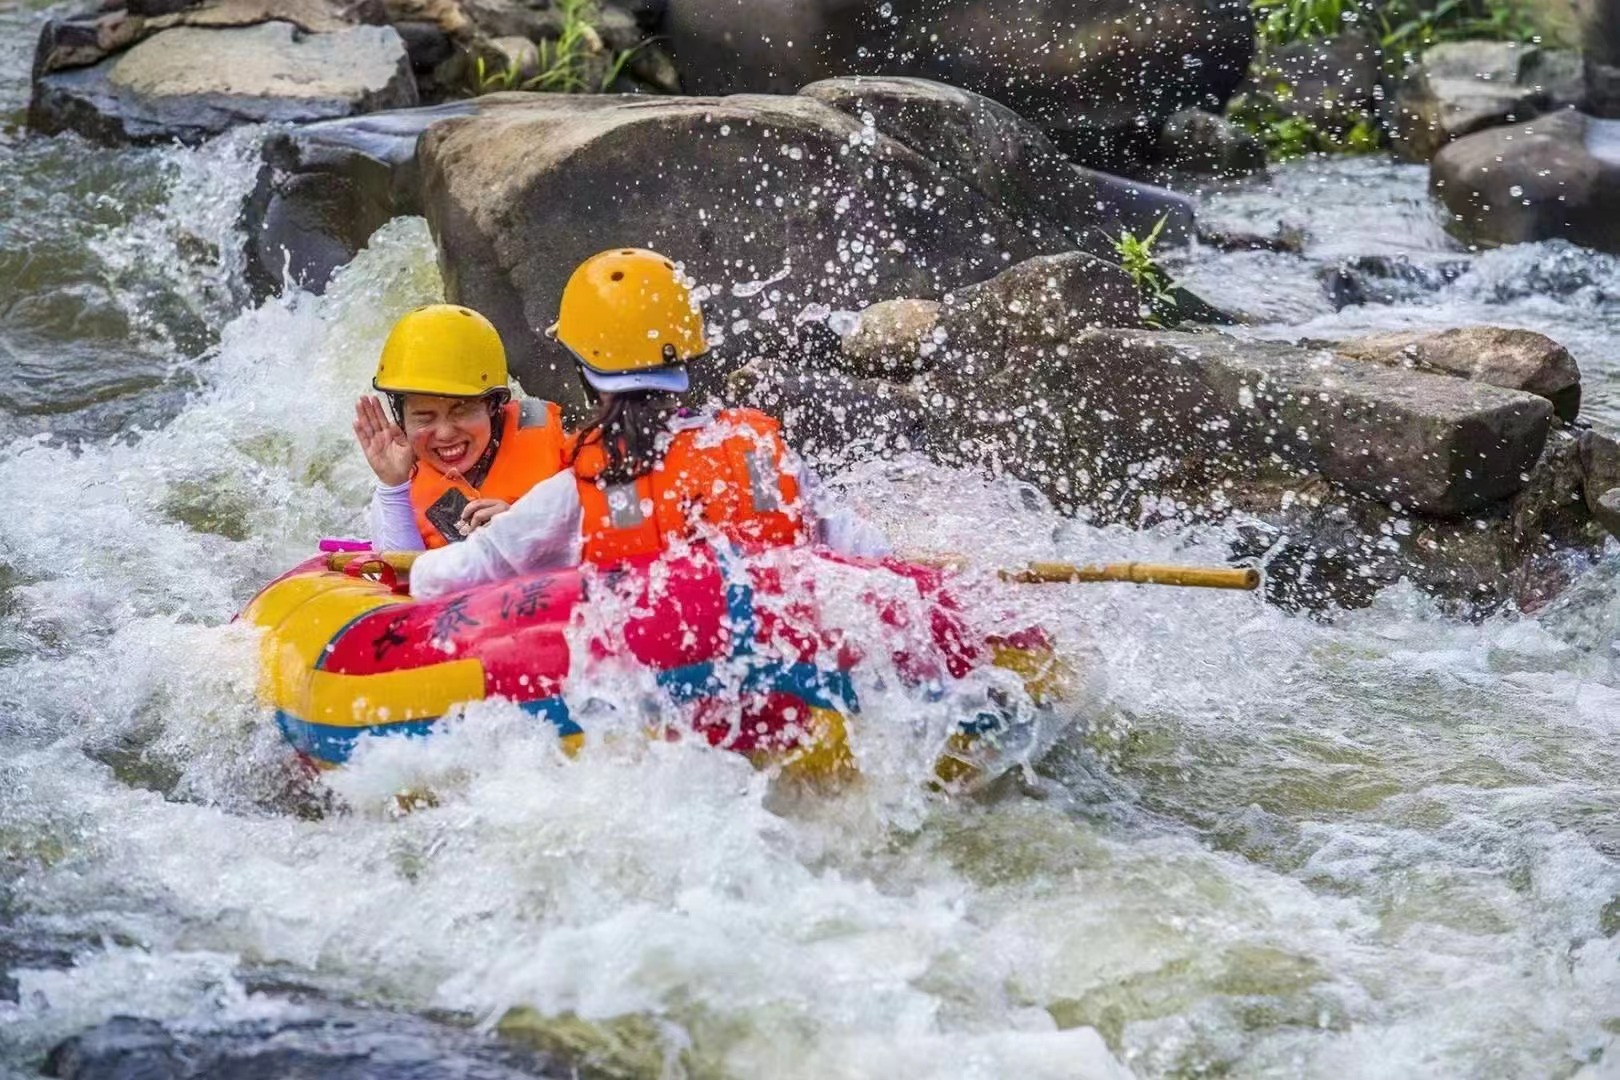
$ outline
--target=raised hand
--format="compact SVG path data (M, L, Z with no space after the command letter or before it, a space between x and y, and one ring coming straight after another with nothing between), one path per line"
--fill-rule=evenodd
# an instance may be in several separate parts
M416 457L411 444L401 428L386 415L380 402L374 397L367 395L358 400L353 428L357 439L368 462L381 483L391 487L410 480Z

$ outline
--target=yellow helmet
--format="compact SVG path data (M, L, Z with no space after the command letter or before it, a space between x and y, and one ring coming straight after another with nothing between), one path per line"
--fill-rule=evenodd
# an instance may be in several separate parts
M587 382L601 391L662 390L681 393L689 387L685 363L707 352L701 312L672 261L650 250L621 248L597 254L575 269L562 294L558 320L548 331L574 355Z
M394 325L383 348L372 386L379 391L398 394L412 393L449 397L479 397L493 392L506 393L509 382L505 352L499 334L491 323L479 313L460 305L434 304L409 312Z

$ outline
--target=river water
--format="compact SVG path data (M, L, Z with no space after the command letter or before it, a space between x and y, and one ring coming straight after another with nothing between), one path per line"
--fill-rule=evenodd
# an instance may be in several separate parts
M1446 619L1418 594L1394 588L1368 609L1321 619L1280 613L1253 597L1102 586L1024 590L1017 598L1087 663L1095 700L1035 772L988 799L946 801L876 745L866 783L825 796L787 790L734 757L676 746L620 747L568 761L531 725L491 704L434 740L374 744L330 784L348 812L314 814L253 694L253 643L228 621L262 581L307 553L312 537L356 531L369 482L344 420L393 316L440 293L424 223L394 222L321 298L298 295L250 307L235 281L234 206L252 178L252 133L197 150L100 150L73 138L25 139L20 114L37 10L0 9L0 921L5 936L71 951L75 962L19 971L17 1003L0 1002L0 1069L27 1076L53 1042L121 1012L201 1027L289 1007L248 987L264 971L340 998L459 1013L487 1026L516 1005L597 1022L644 1016L667 1075L820 1077L1615 1076L1620 1058L1620 550L1537 618L1503 615L1477 625ZM1243 332L1284 338L1485 321L1545 329L1577 352L1596 423L1620 427L1620 273L1614 259L1555 243L1479 255L1446 239L1417 169L1366 160L1296 166L1203 199L1205 219L1265 232L1283 221L1309 233L1304 256L1194 252L1181 267L1189 283L1261 320ZM835 485L906 548L971 550L991 564L1035 557L1220 559L1220 530L1092 528L1054 515L1017 484L900 460L845 467ZM1406 267L1390 301L1333 311L1320 277L1346 261L1376 254ZM390 795L412 785L437 791L439 806L400 817ZM873 722L912 723L933 705L898 700Z

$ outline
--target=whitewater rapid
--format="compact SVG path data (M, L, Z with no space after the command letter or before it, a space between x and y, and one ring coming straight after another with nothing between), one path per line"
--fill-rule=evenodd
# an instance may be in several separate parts
M1027 588L1010 598L1093 672L1096 698L1040 766L980 801L929 793L898 743L868 740L868 779L836 793L800 792L726 753L628 740L572 760L515 708L483 703L434 739L371 743L319 793L302 784L254 694L254 640L230 618L266 579L307 554L315 537L356 533L371 481L346 425L392 319L443 290L424 222L397 220L319 297L297 293L253 305L237 286L233 204L252 178L251 132L199 150L91 151L73 139L29 140L6 131L0 239L61 246L47 264L0 263L13 296L0 323L13 364L0 383L0 935L64 948L74 962L20 969L16 1002L0 1001L0 1067L27 1076L53 1042L121 1013L198 1028L300 1008L258 988L270 974L337 999L450 1012L489 1030L515 1007L606 1025L637 1017L663 1076L750 1077L1610 1076L1620 1055L1620 555L1615 550L1547 612L1461 624L1408 588L1386 590L1369 609L1317 618L1267 608L1257 596L1106 586ZM1207 196L1205 214L1262 227L1294 215L1314 234L1303 257L1194 253L1183 269L1269 319L1251 333L1311 337L1335 328L1487 321L1537 326L1575 348L1600 422L1615 418L1614 260L1557 244L1470 254L1444 239L1410 171L1367 161L1282 169L1274 183ZM985 567L1039 558L1222 561L1232 535L1210 527L1098 528L1056 514L1021 483L902 460L826 463L836 490L906 550L966 551ZM1333 313L1315 276L1335 259L1400 249L1466 262L1467 274L1399 302ZM900 729L931 718L929 702L890 697L868 721ZM394 792L431 788L439 804L401 815Z

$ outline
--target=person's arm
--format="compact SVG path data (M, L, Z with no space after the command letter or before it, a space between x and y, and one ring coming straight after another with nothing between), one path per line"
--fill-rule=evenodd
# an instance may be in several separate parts
M368 513L370 541L375 551L417 551L425 549L426 545L415 519L415 513L410 500L410 481L391 486L378 483L373 493Z
M813 541L824 545L841 554L855 557L878 558L892 554L892 546L883 532L849 508L838 504L812 468L795 459L794 465Z
M580 556L582 515L574 473L565 470L535 486L509 509L472 533L466 540L427 552L416 560L411 569L411 592L415 596L426 599L519 575L578 564Z

